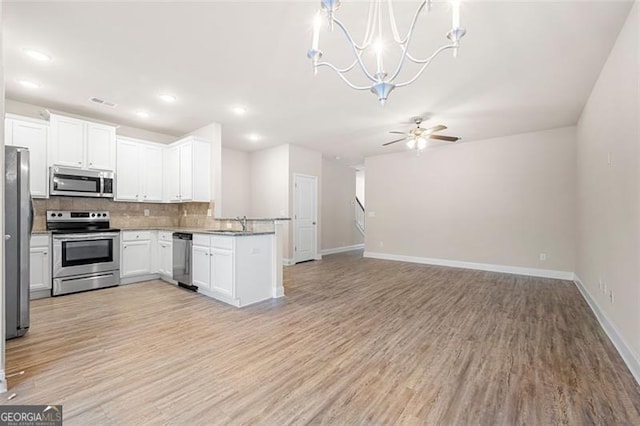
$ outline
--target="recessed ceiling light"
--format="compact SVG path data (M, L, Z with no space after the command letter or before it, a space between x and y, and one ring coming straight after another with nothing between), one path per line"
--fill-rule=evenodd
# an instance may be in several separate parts
M19 83L24 87L31 89L36 89L41 87L42 86L38 83L30 80L20 80Z
M159 97L162 100L167 103L172 103L176 101L178 99L174 96L169 94L160 94Z
M144 111L138 111L135 113L138 117L143 118L148 118L150 114Z
M244 115L247 111L247 109L245 107L241 106L234 106L233 108L232 106L232 111L237 115Z
M31 49L23 49L24 53L31 58L38 61L45 62L51 61L52 58L48 55L39 51Z
M259 141L261 138L261 136L255 133L252 133L247 136L250 141L255 142Z

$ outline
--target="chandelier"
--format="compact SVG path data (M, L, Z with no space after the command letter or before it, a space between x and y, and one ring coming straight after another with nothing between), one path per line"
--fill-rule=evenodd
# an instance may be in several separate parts
M341 0L321 0L321 9L316 14L314 20L312 46L307 55L312 62L315 74L319 67L327 67L331 69L350 87L356 90L369 90L376 95L380 103L384 105L391 91L397 88L407 86L416 81L435 57L445 50L452 49L455 58L460 41L467 31L460 26L460 0L452 0L452 28L446 35L450 43L439 48L429 56L425 58L417 58L408 52L414 35L414 31L419 16L426 7L427 13L431 11L431 0L421 0L412 20L409 28L404 38L400 36L394 14L392 0L386 0L391 36L383 37L382 19L383 13L383 0L369 0L369 5L366 29L362 43L358 44L343 23L334 16L341 5ZM344 68L335 67L332 63L321 61L323 53L319 48L319 35L323 20L323 14L327 19L331 31L336 26L341 30L355 57L354 61L348 66ZM384 63L383 54L385 45L392 40L398 47L401 53L400 60L390 73ZM413 62L419 66L417 73L407 81L401 82L396 81L403 67L407 61ZM355 85L344 75L358 66L370 84L365 86ZM375 72L368 70L363 61L363 54L368 51L375 53L376 63Z

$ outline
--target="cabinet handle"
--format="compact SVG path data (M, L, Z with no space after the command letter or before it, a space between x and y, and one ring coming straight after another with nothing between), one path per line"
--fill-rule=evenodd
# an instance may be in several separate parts
M127 248L126 244L124 247L123 245L123 249L126 249Z
M146 199L147 197L147 195L144 195L143 198Z
M91 162L88 164L91 166L94 164Z
M80 161L78 161L78 165L81 165L83 163Z
M47 255L47 252L43 252L43 255Z

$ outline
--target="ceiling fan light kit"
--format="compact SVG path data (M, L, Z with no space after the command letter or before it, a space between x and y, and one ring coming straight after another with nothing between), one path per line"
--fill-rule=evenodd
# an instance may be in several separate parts
M391 145L400 142L406 141L406 146L411 150L415 150L418 155L422 151L427 148L428 143L427 139L431 139L452 142L456 142L462 138L458 137L452 136L437 135L434 133L447 129L447 126L441 124L428 128L421 128L422 118L420 117L415 117L414 120L416 127L407 132L395 131L390 131L391 134L399 134L404 135L403 137L383 144L383 146Z
M416 58L409 53L409 47L412 41L417 21L422 11L426 8L427 12L431 12L432 0L421 0L412 20L404 39L399 34L394 14L392 0L369 0L369 5L366 30L362 43L355 42L349 31L343 23L334 16L341 5L341 0L321 0L321 8L314 17L312 48L307 53L307 57L311 60L315 74L320 66L332 69L351 88L357 90L369 90L376 95L381 105L385 104L390 93L396 88L407 86L416 81L425 70L434 58L445 50L452 49L455 58L462 37L466 34L466 30L460 26L460 6L461 0L451 0L452 8L452 29L445 35L451 43L443 46L436 50L431 56L424 58ZM337 26L343 34L355 57L354 61L348 67L340 68L329 62L321 61L323 54L319 47L319 36L324 15L331 31ZM390 74L385 71L383 52L385 43L392 43L401 49L400 59ZM408 80L400 83L396 81L407 60L420 66L417 73ZM354 84L344 75L358 66L370 84L364 86ZM363 60L363 53L373 51L376 58L376 72L369 71ZM392 35L383 36L382 20L383 12L383 5L387 2L387 12Z

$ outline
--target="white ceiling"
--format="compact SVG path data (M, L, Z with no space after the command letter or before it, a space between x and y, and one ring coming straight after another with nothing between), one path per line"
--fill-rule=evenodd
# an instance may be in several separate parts
M320 2L45 2L4 2L3 25L6 92L8 98L178 136L214 121L222 123L224 146L250 150L291 142L345 158L345 162L358 163L363 156L403 149L401 145L383 149L380 144L393 138L386 132L410 127L401 123L416 115L427 115L429 124L443 123L450 127L446 134L461 136L467 141L575 124L600 70L631 7L630 1L492 2L464 1L462 19L468 31L456 60L447 52L440 56L414 85L394 91L383 109L372 93L350 90L329 69L321 69L314 78L306 54L311 39L311 19ZM417 56L425 56L444 42L450 22L449 3L436 3L431 14L422 18L412 51ZM326 58L341 66L348 64L349 52L337 33L323 33L320 42ZM341 19L361 37L366 3L345 1L339 12ZM22 49L32 46L53 56L51 63L37 63L24 55ZM397 5L401 30L418 3L411 1ZM96 106L87 101L95 95L119 104L115 109ZM42 82L42 88L30 91L16 83L22 77ZM161 91L176 94L179 102L169 105L156 98ZM249 113L237 118L229 109L236 104L246 105ZM245 135L254 132L264 136L260 142L249 142ZM152 115L142 120L132 113L142 108Z

